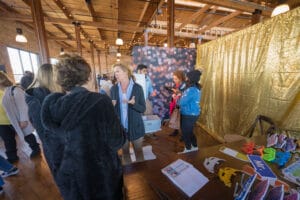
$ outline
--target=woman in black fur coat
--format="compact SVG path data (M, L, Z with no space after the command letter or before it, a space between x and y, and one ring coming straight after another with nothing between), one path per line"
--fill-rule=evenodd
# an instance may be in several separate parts
M123 184L122 171L122 167L117 152L122 146L125 140L122 127L116 115L115 115L113 106L108 96L97 93L91 92L81 86L87 82L90 76L91 70L89 65L81 56L65 54L59 57L59 61L56 65L57 75L57 82L66 93L54 93L47 96L42 104L41 113L42 126L46 129L44 141L49 148L49 155L52 165L51 169L56 182L64 199L69 200L97 200L122 199L122 188Z

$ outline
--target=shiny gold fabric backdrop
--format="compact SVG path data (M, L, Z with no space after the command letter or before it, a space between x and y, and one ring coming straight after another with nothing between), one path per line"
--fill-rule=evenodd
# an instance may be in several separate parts
M250 126L254 121L257 115L261 114L270 117L279 124L281 128L300 130L300 32L300 7L289 12L278 16L277 16L243 30L224 37L217 40L200 45L197 50L197 64L196 68L204 70L200 81L203 86L201 103L202 111L199 122L203 126L215 137L221 138L226 134L243 134Z

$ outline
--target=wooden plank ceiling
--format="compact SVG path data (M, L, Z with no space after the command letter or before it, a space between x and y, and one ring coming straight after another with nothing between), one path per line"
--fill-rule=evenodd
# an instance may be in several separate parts
M129 53L133 45L144 45L145 41L144 36L145 29L148 33L148 45L162 46L167 40L167 1L163 0L41 0L45 21L48 40L54 40L62 47L76 52L76 40L74 22L80 23L80 34L83 50L89 50L91 41L93 46L96 50L107 51L115 46L115 41L119 33L125 44L120 47L121 52ZM201 37L203 42L209 41L238 30L240 30L251 25L252 14L256 8L262 10L262 18L265 19L269 18L272 10L278 3L274 0L175 0L175 46L180 47L187 46ZM8 20L17 21L27 26L33 27L30 4L30 0L0 0L0 20Z

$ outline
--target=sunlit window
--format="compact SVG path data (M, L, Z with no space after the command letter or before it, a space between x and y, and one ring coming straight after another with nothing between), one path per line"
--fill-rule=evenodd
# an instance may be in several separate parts
M59 61L55 58L50 58L50 62L53 66L54 65Z
M18 83L23 75L25 71L29 71L34 73L35 74L36 74L38 69L39 63L38 55L34 53L17 49L8 47L9 48L7 48L10 61L15 81Z

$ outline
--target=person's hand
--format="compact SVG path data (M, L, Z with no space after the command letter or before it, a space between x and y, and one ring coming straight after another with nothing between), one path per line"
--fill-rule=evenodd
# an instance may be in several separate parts
M20 121L19 124L20 128L23 129L27 127L28 125L28 121Z
M133 96L132 99L131 98L128 102L128 104L133 104L131 105L135 104L135 96Z

